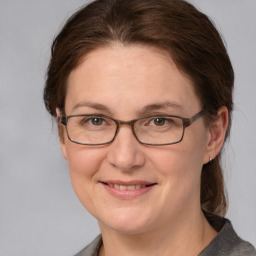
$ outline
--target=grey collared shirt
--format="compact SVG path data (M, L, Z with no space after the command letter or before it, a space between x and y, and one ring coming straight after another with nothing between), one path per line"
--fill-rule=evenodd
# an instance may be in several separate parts
M243 240L238 236L234 230L230 221L226 219L221 219L223 220L223 224L218 234L214 239L198 256L256 256L256 251L254 247L249 243ZM81 251L74 256L98 256L99 250L102 244L102 239L100 234L96 239Z

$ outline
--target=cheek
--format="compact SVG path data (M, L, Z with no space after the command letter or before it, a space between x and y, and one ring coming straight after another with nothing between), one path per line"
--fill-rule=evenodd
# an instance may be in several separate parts
M69 166L70 176L72 185L75 192L82 203L83 204L92 196L95 183L95 176L100 167L105 155L103 151L98 148L90 148L72 143L67 143L66 147L67 153L67 159Z
M83 145L79 145L71 142L67 142L66 144L67 160L69 164L70 172L73 175L80 175L85 176L92 177L97 170L104 156L104 152L98 148L88 147L87 147Z
M203 160L205 152L206 145L204 135L200 136L194 138L194 140L191 136L187 136L188 139L184 138L181 143L156 150L151 153L148 158L151 162L153 166L155 166L159 173L164 179L164 181L168 187L168 189L174 189L178 192L183 193L187 193L184 191L189 191L194 188L198 189L200 188L201 172L203 164Z
M195 148L184 143L184 147L180 145L172 145L168 148L155 151L154 156L152 153L151 160L152 165L156 167L158 174L161 178L162 187L163 189L161 195L158 200L161 205L165 205L167 209L165 213L168 217L170 213L175 213L180 212L181 214L184 210L184 207L188 209L193 209L198 203L200 198L200 194L201 172L202 166L201 161L202 155L201 151L200 151Z
M202 161L203 153L201 149L195 148L189 145L182 147L178 145L172 145L168 148L164 148L154 151L148 158L152 163L164 176L175 175L179 176L190 175L191 173L200 172L202 165Z

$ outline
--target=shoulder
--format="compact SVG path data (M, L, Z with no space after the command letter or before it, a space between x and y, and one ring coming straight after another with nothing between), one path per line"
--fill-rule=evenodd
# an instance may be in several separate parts
M215 255L222 256L240 256L244 255L251 256L256 256L256 251L255 249L250 243L243 240L237 235L230 221L227 219L219 217L216 216L216 220L219 224L221 222L223 223L221 228L220 229L218 234L212 242L204 249L200 255L201 256L211 256ZM214 220L212 219L211 219L210 223Z
M88 245L82 250L78 253L73 256L98 256L98 253L100 248L102 244L102 239L100 234L98 237L97 237Z
M256 251L254 247L249 243L241 239L236 233L230 221L227 219L216 216L215 215L213 220L212 216L210 221L208 217L208 220L212 225L214 221L216 226L220 227L218 235L215 238L200 254L199 256L244 256L242 255L251 256L256 256ZM102 239L100 235L82 250L74 256L97 256L100 248L102 244Z

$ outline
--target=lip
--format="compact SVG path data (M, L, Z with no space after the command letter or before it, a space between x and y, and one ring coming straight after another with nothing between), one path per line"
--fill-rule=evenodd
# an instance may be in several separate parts
M139 197L147 193L153 189L157 183L155 183L139 180L128 181L114 180L107 180L99 182L101 183L108 193L109 193L113 196L119 199L134 199Z

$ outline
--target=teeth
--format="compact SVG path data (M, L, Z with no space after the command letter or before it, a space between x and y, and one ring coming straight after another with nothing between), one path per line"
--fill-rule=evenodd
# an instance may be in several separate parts
M134 190L146 187L146 185L142 185L138 184L134 185L129 185L125 186L127 185L112 184L108 184L109 187L112 187L116 189L123 190Z
M126 190L127 188L127 186L120 185L120 190Z

